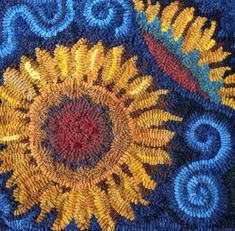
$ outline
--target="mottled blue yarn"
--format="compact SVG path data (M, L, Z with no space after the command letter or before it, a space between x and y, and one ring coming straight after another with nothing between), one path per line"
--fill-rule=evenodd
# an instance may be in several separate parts
M190 223L203 223L207 224L216 222L219 216L224 213L227 206L226 192L225 187L219 178L219 175L227 171L232 165L234 159L232 156L232 141L229 126L222 120L208 113L200 115L199 113L195 113L189 120L186 127L185 136L185 140L188 146L195 151L200 152L202 160L195 161L180 168L176 176L173 180L172 189L173 199L169 194L171 202L174 204L173 209L177 211ZM209 130L205 131L205 126ZM210 157L212 153L214 156ZM219 149L217 147L219 143Z
M75 14L73 6L73 0L66 0L66 12L61 22L56 22L54 26L46 27L40 23L31 12L30 8L26 5L23 4L15 5L8 9L4 15L3 22L2 21L3 27L3 32L2 30L3 37L3 41L0 47L0 58L3 58L11 53L15 49L17 42L17 40L15 36L15 32L14 23L17 18L22 17L26 22L30 28L32 32L41 37L45 38L49 38L55 36L60 32L64 30L73 20ZM60 6L58 9L61 10ZM62 4L60 0L60 5Z
M43 22L47 24L47 25L51 25L54 24L63 17L63 4L61 0L25 0L27 1L32 4L33 4L37 5L38 7L37 10ZM50 7L49 3L55 3L56 5L56 12L53 17L54 18L48 18L45 14L45 9L42 9L38 6L40 5L44 4L48 4Z
M182 61L199 80L201 88L209 92L211 99L214 103L204 99L196 94L191 94L159 69L147 48L135 19L136 15L131 0L116 1L112 0L103 1L104 6L109 4L113 17L105 27L94 24L89 24L83 13L85 4L92 4L90 0L22 0L18 1L10 0L10 8L4 9L4 4L0 3L5 24L3 24L0 51L1 62L0 66L1 72L9 65L18 65L21 55L28 55L33 56L35 47L51 49L58 43L66 45L68 41L73 44L81 37L85 37L94 43L101 39L107 47L122 43L130 54L139 56L137 64L140 69L144 63L147 67L143 74L151 74L157 82L159 88L166 88L170 90L169 94L163 98L170 104L165 109L184 118L183 122L167 123L169 130L176 131L172 144L173 149L170 153L174 165L166 171L170 176L163 180L155 179L158 185L157 189L150 192L146 197L150 202L149 206L132 206L137 219L133 222L121 217L118 222L116 230L124 231L171 230L195 230L199 231L234 230L234 211L233 207L234 201L229 194L234 192L224 181L225 175L229 175L233 180L235 171L231 167L234 162L235 151L234 136L234 129L231 133L231 127L235 127L233 122L235 117L234 111L226 106L217 103L221 101L217 95L217 88L222 85L220 81L211 85L207 79L209 68L206 64L199 70L196 64L199 56L198 52L189 53ZM43 230L48 231L55 220L56 214L54 210L48 214L41 224L34 222L40 211L39 206L36 206L22 216L14 217L13 212L16 207L11 190L0 190L0 230L22 231L38 231ZM195 1L200 6L196 11L199 16L202 11L211 20L221 15L218 25L218 33L220 37L225 37L231 40L230 44L235 44L232 40L234 36L234 1L225 0L221 1L205 0L188 0L186 4L196 6ZM172 34L170 30L162 36L157 33L157 27L147 31L150 33L154 32L169 50L181 57L182 53L181 49L182 37L175 46L172 42ZM221 130L224 138L228 130L232 135L230 153L224 144L220 151L219 134L216 130ZM208 110L204 120L208 119L211 125L199 125L195 130L197 136L190 140L190 132L186 135L192 126ZM178 175L178 181L186 186L178 188L178 196L181 203L180 209L174 193L174 181ZM94 231L101 230L94 216L89 230ZM73 220L64 230L70 231L79 230ZM4 189L5 176L1 175L0 182L0 188ZM94 14L96 17L105 18L105 6L103 12ZM207 203L212 206L210 211L203 206ZM160 0L162 6L171 0ZM184 171L186 175L181 178L180 172ZM169 188L163 187L167 183L171 184ZM217 143L211 148L210 146L213 142ZM211 128L215 123L218 128ZM125 9L121 1L126 3ZM210 126L210 132L205 132ZM192 139L199 145L193 144ZM218 151L223 154L217 156ZM203 146L206 150L200 151ZM48 17L47 12L53 17ZM96 6L94 11L100 8ZM190 193L196 190L196 194ZM23 10L18 9L21 5ZM180 135L182 139L177 140ZM49 9L52 5L54 9ZM215 36L216 41L219 36ZM189 198L185 197L190 194Z
M214 1L210 0L195 0L195 2L199 4L199 8L202 13L206 13L214 15L218 15L217 14L221 15L220 19L220 23L223 24L218 33L219 37L231 37L231 36L235 38L234 17L235 19L235 2L232 0L218 0Z

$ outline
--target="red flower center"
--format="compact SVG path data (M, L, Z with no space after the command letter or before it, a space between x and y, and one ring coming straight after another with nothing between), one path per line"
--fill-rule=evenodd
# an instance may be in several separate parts
M85 165L92 165L98 161L102 154L108 151L113 138L111 123L106 109L100 105L96 104L85 98L78 99L80 100L65 102L57 108L53 108L51 115L48 120L47 125L47 131L49 144L53 150L54 154L61 159L67 162Z

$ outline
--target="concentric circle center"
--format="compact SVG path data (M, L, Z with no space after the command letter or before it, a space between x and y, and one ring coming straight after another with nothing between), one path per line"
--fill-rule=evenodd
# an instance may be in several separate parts
M112 127L112 123L108 114L108 108L102 106L93 102L87 97L82 97L76 100L67 100L67 102L63 102L57 107L52 107L49 111L49 115L45 125L47 129L47 143L51 148L53 153L58 160L62 160L76 167L82 165L91 166L95 164L103 154L107 152L110 148L111 143L113 139Z
M70 80L52 87L36 98L30 109L30 145L32 154L41 170L51 179L68 187L83 188L87 187L94 183L100 182L113 172L116 167L123 163L125 156L129 154L129 150L133 142L133 138L135 129L135 125L128 111L120 100L111 92L100 86L92 86L84 82L80 82L75 80Z

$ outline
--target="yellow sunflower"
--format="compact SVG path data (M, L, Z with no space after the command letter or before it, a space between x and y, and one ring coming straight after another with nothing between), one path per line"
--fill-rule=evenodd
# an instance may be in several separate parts
M160 22L160 32L167 33L171 31L173 40L177 43L181 38L182 42L182 51L183 55L186 55L193 51L198 51L199 55L198 66L209 65L209 72L208 77L211 82L223 82L223 86L221 86L217 93L221 96L221 103L230 107L235 108L235 101L234 97L235 89L235 74L229 74L233 67L225 65L221 65L231 54L219 43L215 39L215 32L217 29L217 25L216 21L210 21L205 17L199 16L195 14L195 9L192 7L184 7L180 1L174 1L163 8L158 1L144 0L133 0L135 8L138 12L145 12L148 23L152 23L157 17Z
M6 188L16 185L13 195L18 204L14 214L19 215L24 213L36 204L40 205L41 211L36 222L41 222L47 213L54 209L58 212L52 228L56 230L64 229L73 218L80 229L88 229L92 215L96 217L102 229L107 230L113 230L115 226L114 212L131 220L135 217L130 203L147 205L148 201L144 200L142 194L143 188L154 190L157 184L146 171L145 165L170 164L171 160L165 148L175 133L165 129L164 121L182 119L161 109L160 104L161 95L167 94L167 90L157 90L151 76L142 76L136 65L137 57L128 57L122 46L106 49L100 41L95 45L91 45L85 39L81 39L71 48L58 45L52 54L45 50L36 49L36 61L22 56L19 70L8 68L4 74L4 84L0 88L0 96L2 100L0 107L0 119L1 123L0 140L6 147L0 154L1 165L0 172L13 171L12 175L6 184Z

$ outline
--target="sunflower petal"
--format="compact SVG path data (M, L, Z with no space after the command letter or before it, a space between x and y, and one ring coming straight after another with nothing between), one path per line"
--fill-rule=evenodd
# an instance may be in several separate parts
M107 180L108 186L108 193L111 206L121 215L129 219L130 220L134 220L135 217L129 201L126 201L126 198L124 198L119 187L118 188L112 178L108 178Z
M109 51L108 52L105 59L103 66L102 79L105 84L106 85L112 83L120 74L121 64L121 60L123 52L123 47L121 46L117 47L115 47Z
M173 138L174 134L175 133L164 129L142 129L144 130L140 130L136 136L136 142L141 144L144 145L155 147L160 147L165 145Z
M172 162L171 158L170 157L167 152L160 148L152 148L136 146L137 153L137 157L141 160L142 163L145 163L153 165L162 164L171 164Z
M153 180L151 178L146 172L144 168L142 163L137 159L131 155L129 157L128 163L127 163L130 170L133 176L138 182L143 184L144 187L148 189L152 189L152 190L156 188L156 182Z
M69 48L65 47L61 45L57 45L54 52L54 59L58 68L60 73L60 77L62 80L66 79L66 78L71 76L71 59L70 52Z
M126 87L126 94L130 96L131 97L135 97L140 94L146 91L147 88L151 85L152 81L153 80L151 76L145 76L141 78L138 78L132 82L129 86Z
M99 70L102 66L104 59L104 48L101 42L99 42L88 51L86 62L86 68L87 80L89 84L93 84L93 82L97 79Z
M181 121L182 120L180 117L176 116L173 115L168 112L155 109L157 110L152 110L144 112L136 119L137 124L139 127L140 128L149 128L152 126L159 126L163 124L165 122L169 120Z
M152 106L156 105L157 100L161 97L160 96L165 94L169 91L165 90L158 90L158 91L150 93L147 93L141 94L134 98L134 99L129 106L128 109L133 112L137 110L146 109L151 107Z
M82 80L83 77L86 71L86 62L88 49L87 46L87 40L85 39L81 39L73 46L71 51L73 59L72 58L73 64L73 70L72 74L73 78L80 80Z
M110 206L111 206L106 193L99 188L95 186L92 190L93 195L94 199L94 204L95 206L94 213L102 229L107 230L114 230L115 226L115 224L111 216L110 211Z

